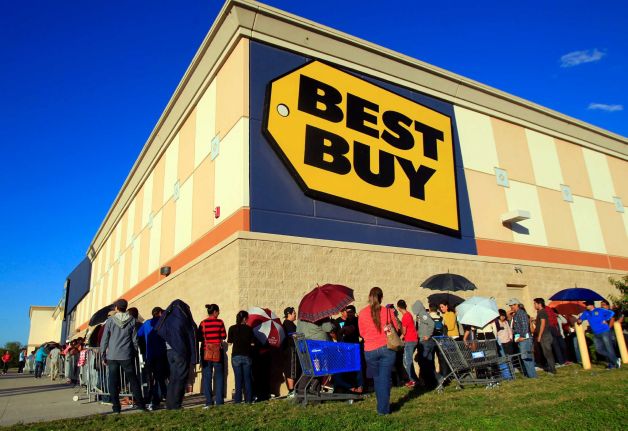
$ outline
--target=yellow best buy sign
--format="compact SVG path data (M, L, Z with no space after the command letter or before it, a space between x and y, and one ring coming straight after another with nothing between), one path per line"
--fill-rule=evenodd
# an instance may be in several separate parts
M451 118L447 116L324 63L314 61L270 82L266 104L265 133L277 151L306 193L313 197L450 234L459 235L459 227Z

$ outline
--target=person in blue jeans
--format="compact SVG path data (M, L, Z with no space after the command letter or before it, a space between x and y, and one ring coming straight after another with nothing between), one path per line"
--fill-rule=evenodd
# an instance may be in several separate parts
M373 377L377 402L377 414L382 415L390 414L390 392L392 384L392 371L396 357L396 352L387 348L387 331L399 331L399 325L391 310L382 305L383 293L380 287L373 287L369 293L369 305L362 309L359 314L358 321L359 330L364 342L364 350L367 367L367 377Z
M512 298L507 301L512 314L512 327L514 340L517 344L523 364L526 377L533 378L537 377L535 360L534 359L532 334L530 332L530 319L528 315L517 298Z
M204 356L207 351L214 349L219 352L217 360L209 360L203 359L202 364L203 389L206 400L205 409L213 404L220 405L224 404L224 369L225 355L222 347L222 343L226 338L227 334L222 320L218 318L220 311L218 304L210 304L206 305L208 317L199 324L200 339L203 341L203 346Z
M228 331L227 342L233 345L231 362L234 373L235 381L235 388L234 403L238 404L242 402L243 394L244 389L244 399L246 403L252 403L252 362L251 355L254 342L254 336L252 328L247 325L249 313L241 309L236 316L236 324L230 327Z
M593 301L585 301L586 310L581 315L577 323L580 324L584 321L588 321L594 336L594 342L597 352L608 359L607 369L620 368L621 361L617 358L612 341L610 327L609 323L614 316L614 312L608 309L602 308L596 308Z

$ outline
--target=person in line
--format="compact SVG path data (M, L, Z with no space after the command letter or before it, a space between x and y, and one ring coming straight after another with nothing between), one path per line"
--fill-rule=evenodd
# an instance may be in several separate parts
M166 344L166 351L169 367L169 379L167 388L166 407L169 410L181 409L187 382L191 366L198 363L197 327L190 309L189 305L177 298L166 308L154 329L164 340Z
M434 360L434 353L435 343L432 337L435 333L436 323L431 316L431 311L429 314L421 301L417 300L412 306L412 310L415 314L416 318L416 325L418 340L418 348L419 376L419 380L426 389L433 389L437 387L438 383L436 375Z
M565 358L566 353L565 348L565 343L560 331L558 317L555 311L551 308L547 306L544 306L544 310L547 314L548 318L548 328L552 337L552 349L555 361L555 363L561 366L565 363L566 359Z
M50 377L52 381L56 380L59 374L59 368L60 356L61 352L59 348L59 345L55 344L49 353L48 360L50 364Z
M27 357L27 366L29 374L34 374L35 370L35 358L36 350L33 350Z
M147 410L142 394L135 368L135 360L138 351L137 332L136 320L127 312L128 302L124 299L118 299L114 304L116 313L109 317L104 325L104 330L100 348L103 355L103 362L108 368L108 384L113 413L121 413L121 406L119 397L120 387L120 369L124 372L126 379L130 386L137 408L143 411Z
M456 318L456 313L450 309L449 303L445 302L439 303L439 307L443 321L445 327L446 335L455 339L459 337L460 335Z
M531 378L536 378L537 376L533 350L533 340L530 333L530 320L529 316L524 309L520 301L516 298L510 298L507 302L512 314L512 327L514 340L517 344L518 349L521 354L521 358L523 362L526 377Z
M231 362L234 373L235 381L235 386L234 403L238 404L242 402L243 389L245 403L249 404L253 401L252 390L252 361L251 356L254 343L254 336L252 328L246 324L250 313L241 309L236 316L236 324L229 328L228 333L227 342L233 345L231 356Z
M336 341L346 343L359 344L360 337L355 306L350 304L341 310L341 316L334 321L335 329ZM361 370L356 372L338 373L333 376L334 388L347 391L354 393L362 393L363 389L363 379Z
M7 350L2 356L3 367L2 374L7 374L8 370L9 364L12 358L11 352Z
M404 299L400 299L397 303L397 308L402 316L401 321L401 338L404 342L403 359L403 364L408 377L408 382L404 385L407 387L412 388L416 385L418 378L415 371L413 358L418 342L418 336L414 322L414 318L411 313L407 310L407 305Z
M377 414L382 415L390 414L390 392L392 384L392 369L395 362L396 352L387 348L387 332L399 329L396 318L392 315L392 311L382 305L383 293L382 289L374 286L369 293L368 300L369 304L360 311L358 321L360 333L364 341L364 347L367 366L367 375L373 377L377 402Z
M139 329L137 334L138 338L143 340L145 368L148 379L148 389L149 403L147 407L150 410L159 409L161 401L167 394L167 386L166 382L169 372L165 341L154 329L157 325L164 311L161 307L154 307L151 312L153 317L142 324Z
M512 328L507 318L507 312L503 309L499 309L499 317L495 321L495 325L497 329L497 340L500 347L500 353L504 356L509 356L515 354L515 348Z
M45 367L46 357L47 359L47 353L43 344L36 350L35 357L35 378L41 378Z
M224 404L224 361L225 357L222 345L227 336L223 320L218 319L220 312L218 304L207 304L206 306L208 317L199 324L199 338L202 342L202 349L204 353L202 364L203 390L206 400L204 408L208 408L214 404L218 406Z
M19 353L18 362L18 374L23 374L26 362L27 351L26 349L22 349Z
M614 315L612 310L601 308L596 308L593 301L585 301L586 310L580 316L577 323L581 325L583 321L588 321L590 327L593 334L596 352L606 357L608 361L607 369L619 368L621 365L621 360L616 356L614 347L612 343L611 334L611 330L609 324Z
M316 322L310 322L303 320L299 320L297 324L297 332L303 333L306 339L325 341L332 341L331 334L334 330L334 325L332 321L328 316L326 318L319 320Z
M547 364L547 372L551 374L556 374L554 355L552 349L553 337L550 328L549 318L546 310L545 303L543 298L535 298L533 301L537 314L534 335L536 340L540 345Z
M300 365L297 359L293 336L291 335L297 332L297 328L295 323L297 316L296 310L292 307L286 307L284 310L284 319L282 326L284 330L285 336L281 346L283 373L288 391L288 395L287 398L293 398L295 383L299 376L300 372Z

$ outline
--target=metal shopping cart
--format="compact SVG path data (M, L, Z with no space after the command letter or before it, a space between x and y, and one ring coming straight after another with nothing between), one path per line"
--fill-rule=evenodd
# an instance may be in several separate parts
M433 337L449 369L449 373L440 382L437 390L442 391L444 384L450 380L455 380L458 388L462 388L467 385L484 385L487 389L499 385L501 381L514 379L515 373L514 365L519 359L519 355L505 356L499 356L496 340L478 340L464 341L445 336Z
M323 387L322 380L326 377L341 373L354 372L361 372L360 350L359 344L312 340L305 339L304 334L296 333L293 336L297 354L303 371L295 387L295 400L304 405L329 400L355 400L364 398L361 394L349 393L336 393Z

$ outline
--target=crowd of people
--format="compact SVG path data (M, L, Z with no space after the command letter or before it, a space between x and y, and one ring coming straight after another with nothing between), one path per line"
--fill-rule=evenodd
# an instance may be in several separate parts
M446 301L426 307L421 301L415 301L409 311L406 301L401 299L395 304L384 304L382 288L374 287L369 292L367 305L358 312L353 304L345 306L338 317L330 316L315 322L297 319L295 307L285 307L282 326L286 336L278 349L260 343L248 323L249 315L244 309L236 314L233 325L226 327L217 304L206 304L207 316L197 325L187 304L177 299L165 309L153 307L152 318L140 323L137 309L129 308L125 299L114 302L115 311L99 330L92 344L99 346L103 363L108 369L109 398L114 412L121 412L119 394L123 384L119 378L123 373L138 410L158 409L165 399L167 409L179 409L197 363L202 368L202 390L205 397L205 408L223 405L225 398L225 378L229 359L235 382L233 403L248 403L269 398L273 392L271 378L278 375L288 391L288 398L293 397L298 384L301 369L291 334L303 333L306 339L359 344L363 363L362 371L334 374L329 383L335 392L361 393L372 388L377 400L377 414L390 414L390 391L393 384L434 389L449 375L448 363L437 348L434 337L446 336L468 342L478 339L495 339L501 355L521 354L523 375L534 379L540 369L554 375L557 367L580 361L574 327L586 321L592 333L597 359L604 357L610 369L620 366L612 328L615 321L623 322L623 315L604 300L599 308L591 302L586 302L586 310L579 315L562 315L546 305L542 298L534 298L535 318L531 317L516 297L505 302L509 310L500 309L498 318L481 328L458 324L454 307ZM69 383L77 384L85 340L77 339L64 346L48 343L26 355L26 350L20 353L21 368L39 378L47 374L53 381L62 373ZM389 335L393 331L403 340L403 348L397 352L388 347ZM140 378L149 385L146 397L142 394ZM143 375L138 373L138 352L142 357Z

